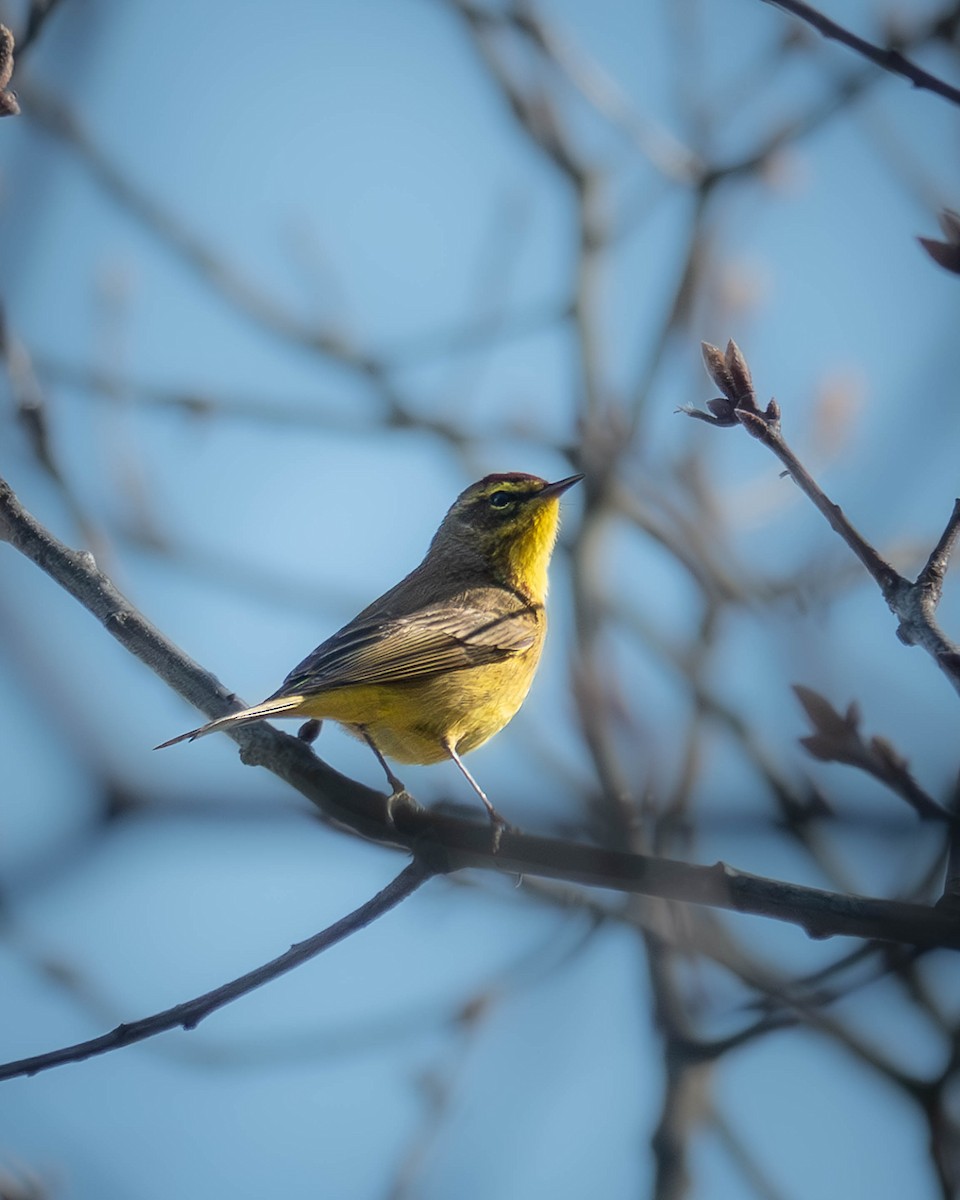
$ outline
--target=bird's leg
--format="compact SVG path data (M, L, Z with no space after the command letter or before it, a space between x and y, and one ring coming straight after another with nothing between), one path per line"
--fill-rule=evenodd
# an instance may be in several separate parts
M503 831L509 827L508 823L494 807L483 790L465 766L452 743L446 741L442 743L445 751L454 762L482 801L485 807L492 826L493 834L493 854L498 852Z
M404 784L394 773L381 752L365 727L358 726L360 733L376 757L384 771L391 788L391 794L387 801L387 818L390 824L394 825L394 809L398 800L414 805L416 804L415 800L407 791Z

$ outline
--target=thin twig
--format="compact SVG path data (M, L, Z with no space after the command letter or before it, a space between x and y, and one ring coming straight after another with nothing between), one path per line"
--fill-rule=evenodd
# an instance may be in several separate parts
M916 585L924 591L927 603L935 610L941 598L943 584L950 557L960 536L960 499L956 499L952 512L944 531L929 557L927 562L917 578Z
M0 1080L33 1074L70 1062L76 1062L138 1042L178 1026L191 1031L205 1018L218 1009L295 968L368 925L408 897L435 873L420 861L413 861L392 882L359 908L312 937L295 945L272 961L198 997L134 1022L121 1024L107 1034L67 1047L0 1065Z
M956 510L920 578L915 583L898 573L852 525L843 512L820 488L783 438L780 421L780 406L772 399L763 410L757 401L749 368L737 344L730 340L725 353L710 344L703 344L704 361L710 376L724 395L708 402L708 413L685 405L680 411L713 425L726 427L741 425L781 461L791 477L860 560L879 587L888 606L900 622L896 633L905 644L920 646L929 653L953 687L960 693L960 648L943 634L935 620L936 600L940 599L936 575L945 571L947 560L960 532Z
M831 19L802 0L764 0L764 2L781 9L807 23L825 38L841 43L888 72L902 76L919 89L926 90L939 95L953 104L960 105L960 90L933 75L906 58L900 51L894 48L878 46L860 37Z

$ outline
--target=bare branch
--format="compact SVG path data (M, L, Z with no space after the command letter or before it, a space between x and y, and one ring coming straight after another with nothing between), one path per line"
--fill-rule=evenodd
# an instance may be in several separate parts
M926 602L935 610L941 598L943 583L950 557L960 536L960 498L954 501L953 510L942 535L916 581L916 585L925 592Z
M577 42L563 33L556 21L550 26L531 4L516 7L513 15L518 30L526 33L542 54L599 114L628 138L631 145L651 163L666 179L685 184L694 183L703 168L697 154L663 126L636 110L612 75Z
M898 635L905 644L921 646L932 657L955 689L960 693L960 648L943 634L935 620L936 600L940 600L936 574L943 571L957 537L959 516L951 519L922 576L913 583L899 573L858 533L838 506L831 501L806 470L782 437L779 405L772 399L764 410L759 407L746 361L734 341L729 342L725 353L706 343L703 347L705 366L723 395L708 402L709 413L686 407L679 410L716 426L741 425L781 460L788 473L860 560L879 587L889 608L899 620Z
M933 75L909 60L896 48L878 46L860 37L801 0L764 0L764 2L781 9L807 23L825 38L843 44L886 71L901 76L909 81L916 87L939 95L953 104L960 105L960 90Z
M189 1031L216 1010L297 967L363 928L395 907L435 874L421 862L413 861L389 885L347 916L310 938L294 946L268 963L198 997L134 1022L121 1024L109 1033L68 1047L0 1065L0 1080L30 1075L70 1062L75 1062L130 1045L179 1026Z

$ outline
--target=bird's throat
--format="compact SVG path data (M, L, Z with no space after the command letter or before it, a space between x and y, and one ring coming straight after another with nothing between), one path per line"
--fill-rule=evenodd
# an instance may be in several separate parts
M510 538L500 550L498 564L512 587L526 597L533 603L541 605L545 603L548 587L548 568L559 527L559 501L551 499L538 505L523 529Z

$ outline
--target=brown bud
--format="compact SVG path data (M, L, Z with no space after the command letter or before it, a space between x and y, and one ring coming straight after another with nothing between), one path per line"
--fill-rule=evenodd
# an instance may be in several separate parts
M0 90L5 89L8 85L12 77L14 61L13 56L15 41L13 34L6 26L0 24Z
M5 26L0 23L0 116L17 115L20 111L18 102L14 93L6 90L12 77L14 65L14 51L15 41L12 32Z
M745 359L737 344L731 338L727 345L725 357L728 369L734 382L738 397L742 399L748 395L753 396L753 385L751 375Z
M734 404L725 397L717 397L707 402L707 407L718 423L725 425L732 425L738 423Z
M735 402L735 392L733 379L729 371L723 352L717 347L709 343L704 342L700 344L705 367L712 380L728 399Z
M960 274L960 243L943 242L921 237L917 240L935 263L951 273Z

